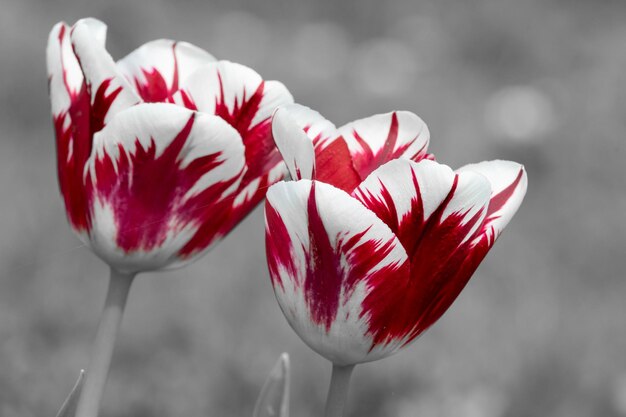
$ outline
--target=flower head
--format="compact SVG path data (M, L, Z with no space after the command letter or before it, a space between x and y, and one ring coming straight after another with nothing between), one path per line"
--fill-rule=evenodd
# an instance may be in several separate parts
M48 39L47 62L52 111L57 143L58 178L69 221L75 231L100 257L119 270L134 272L179 265L189 261L223 237L264 197L266 188L284 176L285 169L271 135L270 117L275 107L294 101L284 85L276 81L265 81L252 69L227 61L217 61L210 54L188 43L161 39L147 43L116 63L105 49L106 25L96 19L83 19L70 27L61 21L52 30Z
M374 117L350 124L334 142L344 141L349 152L330 155L353 165L343 168L358 173L348 186L339 174L339 162L323 160L310 136L311 128L303 130L298 113L306 110L298 106L295 117L289 108L277 110L273 120L275 139L296 182L279 182L269 189L266 205L266 248L271 279L280 306L291 326L310 347L336 364L347 365L379 359L396 352L425 331L449 308L520 205L526 190L527 180L524 168L515 162L495 161L469 165L455 171L428 158L426 152L427 139L417 142L421 132L427 132L427 127L414 123L404 131L402 120L419 120L415 115L400 112ZM327 173L323 167L336 167ZM399 138L414 139L402 142Z

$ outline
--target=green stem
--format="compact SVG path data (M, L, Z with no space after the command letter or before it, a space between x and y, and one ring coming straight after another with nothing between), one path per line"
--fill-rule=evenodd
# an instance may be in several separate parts
M332 373L325 410L325 417L342 417L344 410L351 376L354 369L355 365L349 365L341 366L333 363Z
M76 417L97 417L100 403L106 382L117 335L131 285L135 274L122 273L111 268L110 278L107 296L94 343L89 367L86 374L85 383L78 401Z

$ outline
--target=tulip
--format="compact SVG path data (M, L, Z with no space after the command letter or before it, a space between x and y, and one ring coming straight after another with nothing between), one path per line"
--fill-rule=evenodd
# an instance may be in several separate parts
M271 135L271 114L277 105L294 101L282 83L275 81L265 81L250 68L226 61L217 61L210 54L188 43L161 39L147 43L116 63L105 49L106 25L96 19L83 19L71 27L62 22L53 27L48 40L47 61L52 112L57 144L58 179L69 222L82 241L111 267L111 277L105 309L96 338L96 348L78 407L78 416L95 416L109 363L115 337L133 277L141 271L178 267L195 259L223 237L264 198L267 187L287 174Z
M252 69L226 61L216 61L211 55L190 44L165 40L149 42L115 63L104 48L106 25L94 19L83 19L70 28L64 23L57 24L50 33L47 55L52 111L57 140L58 178L69 221L82 240L99 256L118 270L130 273L179 266L192 260L229 232L264 196L265 187L283 177L284 168L271 136L270 116L277 105L292 102L292 97L279 81L264 81Z
M326 416L341 416L348 383L354 365L383 358L403 349L439 319L457 297L520 205L527 187L526 171L519 163L498 160L468 165L455 171L426 157L427 139L420 142L419 152L395 152L399 149L417 149L415 142L402 146L399 139L419 137L427 128L402 120L419 120L399 111L358 121L336 131L330 123L324 124L318 114L300 106L277 109L272 123L275 139L295 181L277 183L268 190L265 208L267 258L272 284L279 304L290 325L308 346L334 364ZM323 146L315 143L318 136L334 138L323 143L340 143L336 148L347 148L347 152L337 152L324 156ZM337 166L351 162L344 170L358 173L347 182Z

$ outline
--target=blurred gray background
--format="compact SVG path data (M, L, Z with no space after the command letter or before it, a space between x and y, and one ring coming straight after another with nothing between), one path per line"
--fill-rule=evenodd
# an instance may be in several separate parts
M117 60L145 41L165 37L192 42L219 57L251 65L267 79L283 80L299 102L317 109L338 125L368 115L398 109L412 110L426 120L432 133L431 148L439 160L455 167L484 159L505 158L526 164L530 189L519 212L451 310L412 346L392 358L357 367L350 394L349 415L415 417L626 416L626 224L625 165L626 75L626 2L615 0L331 1L113 1L105 2L0 0L0 415L4 417L53 416L87 360L106 289L107 267L76 239L67 224L56 182L54 140L47 93L44 51L48 32L56 22L95 16L109 24L108 48ZM131 293L104 401L103 417L250 417L260 385L282 350L292 357L292 416L321 416L331 366L307 348L289 328L273 297L264 258L262 210L257 209L222 243L192 266L174 272L140 275Z

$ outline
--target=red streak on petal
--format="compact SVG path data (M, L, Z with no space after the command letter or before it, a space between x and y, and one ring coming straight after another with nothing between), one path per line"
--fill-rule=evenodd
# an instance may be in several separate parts
M497 194L493 196L490 201L488 210L487 215L487 223L497 218L492 215L500 210L501 210L508 201L511 198L522 179L523 175L523 169L520 170L516 178L512 183Z
M233 201L228 217L222 226L221 233L225 234L238 224L265 196L267 188L271 185L268 174L270 170L276 167L282 160L280 154L276 148L271 131L271 116L253 126L252 121L260 109L265 89L265 82L261 82L255 91L248 98L248 92L244 90L240 101L236 97L231 109L227 106L222 78L218 71L218 79L220 87L220 92L216 99L215 114L225 120L238 131L242 138L245 149L246 170L236 195L250 185L254 181L258 180L259 184L244 201L235 205ZM271 182L280 181L280 177Z
M222 164L219 153L207 155L196 159L185 167L181 167L181 152L188 139L196 116L192 115L182 130L157 158L154 140L146 150L136 140L134 152L130 153L120 145L116 171L112 158L107 153L96 161L96 179L94 193L101 200L109 204L113 212L117 233L117 245L126 252L141 250L148 251L157 248L163 244L169 233L177 233L186 226L191 225L202 228L205 224L220 221L218 217L212 217L217 201L206 201L220 195L233 180L218 183L189 198L185 198L186 194L204 174ZM213 236L203 236L202 240L210 241ZM88 187L93 186L91 178L87 178Z
M179 89L179 74L178 61L176 51L177 42L174 42L172 46L173 61L174 65L173 72L173 77L172 84L170 92L173 94L175 92Z
M362 240L369 228L355 234L349 238L341 234L336 237L336 245L332 245L330 238L317 209L315 197L315 187L312 186L307 205L309 224L309 249L306 255L307 263L306 276L304 284L305 297L312 321L329 331L332 324L335 320L349 319L336 317L340 304L348 302L358 284L364 282L366 287L377 285L382 282L397 282L398 279L405 280L408 275L408 263L391 263L376 269L392 251L394 247L394 240L383 241L379 240Z
M426 153L427 144L425 144L417 153L413 158L411 158L413 161L418 162L422 160L429 160L434 161L436 160L434 155Z
M317 203L315 199L315 183L313 183L307 205L309 225L309 237L310 243L307 262L306 278L304 284L305 297L312 319L314 323L323 325L328 332L335 318L339 305L339 298L344 272L340 262L340 255L332 245L317 208Z
M171 102L172 96L179 88L179 76L178 61L176 51L176 47L177 43L172 44L173 64L173 73L171 87L169 87L167 82L159 70L155 67L148 69L142 68L143 80L139 77L134 77L134 83L139 94L144 102Z
M62 112L58 115L53 116L54 125L56 136L57 162L57 171L60 190L63 197L68 218L73 227L79 232L87 229L88 225L87 198L83 182L83 173L85 164L91 152L92 144L92 136L90 132L90 119L89 115L90 97L84 84L81 91L70 95L70 106L67 111Z
M148 102L167 102L171 95L170 91L165 80L161 74L155 67L149 70L145 69L141 69L144 79L135 78L134 81L136 88L143 101Z
M349 193L350 193L360 184L361 180L353 165L351 156L347 146L343 138L341 136L320 151L318 146L315 150L315 171L314 178L322 182L328 183Z
M61 44L65 35L66 27L66 26L67 25L63 24L60 29L58 37L59 43Z
M221 76L218 72L218 78L220 86L220 94L216 101L215 114L221 117L234 127L241 135L245 148L246 163L248 167L242 188L252 180L260 177L278 164L282 160L275 146L271 132L270 117L252 127L252 122L260 108L264 93L265 81L261 82L255 91L248 98L248 92L244 90L240 103L236 97L231 110L225 103L225 94Z
M344 297L348 299L356 285L363 281L367 281L367 287L371 287L381 282L397 282L406 280L409 273L409 262L400 263L394 262L386 265L375 270L394 249L394 240L391 239L385 242L378 240L371 240L361 241L368 229L356 234L344 243L340 238L338 245L346 255L349 267L344 285Z
M424 318L418 327L413 330L414 334L418 334L423 332L436 322L448 309L461 292L490 249L491 245L486 238L482 238L479 243L472 247L467 246L462 250L457 251L448 262L449 265L446 270L441 272L440 276L449 275L445 281L438 283L438 288L432 292L436 294L422 314Z
M362 203L376 214L392 231L398 238L407 252L412 253L414 252L425 225L421 192L417 178L412 170L412 182L415 189L415 195L411 200L411 206L409 211L403 215L402 219L398 220L398 212L392 195L382 182L379 182L380 186L379 196L369 193L359 194L358 198Z
M280 271L281 266L286 271L287 275L293 279L297 279L297 270L295 262L295 255L293 251L293 243L288 232L287 228L280 215L267 200L265 206L266 219L267 223L266 232L266 246L268 265L273 286L279 285L284 289Z
M234 193L224 193L241 177L242 171L230 178L226 178L216 183L190 198L183 209L181 215L198 224L198 230L185 246L180 250L180 255L184 257L189 256L209 246L227 233L230 229L235 213L232 206L232 200ZM188 169L197 171L197 175L200 176L222 164L218 154L213 154L198 159L189 165Z
M99 85L91 107L91 129L92 135L96 132L100 131L104 126L106 116L116 98L122 90L121 86L117 88L109 93L107 91L113 79L106 79Z
M398 134L398 121L397 114L394 112L392 115L391 122L387 138L383 146L380 151L376 156L375 162L379 165L384 161L388 160L389 157L392 153L396 145Z
M380 166L394 159L404 157L418 162L428 156L426 153L426 145L412 155L405 155L406 151L418 137L417 136L403 145L396 148L399 130L399 122L395 111L392 115L388 134L384 144L375 154L365 139L354 129L353 135L362 149L356 152L352 156L356 169L363 180L372 172Z
M60 190L63 197L68 218L72 226L79 232L86 230L88 226L87 197L84 187L83 180L84 166L91 152L92 144L91 112L90 95L88 87L83 80L79 91L73 90L69 85L63 52L63 42L68 41L66 37L66 27L62 25L58 38L60 51L59 56L62 69L62 78L70 103L68 109L53 116L53 120L56 137L57 161L57 171Z
M408 343L437 321L457 297L488 250L482 241L477 245L472 246L472 237L478 233L480 227L469 236L470 231L481 221L482 210L467 219L467 212L454 213L443 219L443 213L454 195L458 182L458 175L447 197L437 210L425 222L418 184L414 177L418 197L413 200L411 212L403 217L399 225L388 219L394 219L395 208L391 199L386 197L383 190L383 201L367 198L364 203L382 217L397 235L407 251L410 261L410 280L400 285L394 280L383 281L373 287L363 305L363 311L370 314L369 330L374 340L373 345L389 343L394 340L403 340Z
M179 90L179 92L182 102L183 106L191 110L196 111L198 110L197 106L189 94L184 90Z

